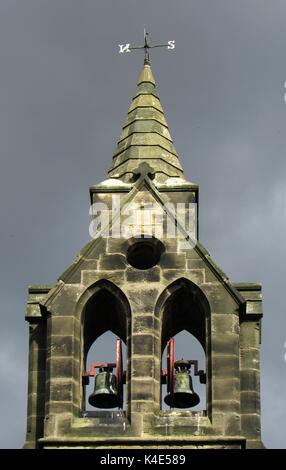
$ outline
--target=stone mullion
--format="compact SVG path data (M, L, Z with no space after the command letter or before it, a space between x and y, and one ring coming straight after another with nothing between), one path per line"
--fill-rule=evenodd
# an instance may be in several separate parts
M132 428L136 427L135 431L138 435L142 435L150 430L152 426L154 415L154 397L159 396L159 383L155 376L155 362L158 361L158 351L155 343L158 338L156 338L154 328L154 319L152 314L146 312L146 314L135 314L132 319L132 336L131 340L132 346L131 373L131 420ZM157 356L155 353L157 350Z
M212 369L211 374L212 418L214 426L224 435L228 436L235 435L240 435L241 430L240 413L240 389L239 356L239 348L238 319L236 315L230 314L212 314L211 359L211 365Z
M47 351L46 397L45 435L57 435L57 429L61 421L68 419L71 421L74 408L74 400L80 397L77 393L75 398L75 392L80 388L75 385L74 375L75 367L79 370L79 353L75 354L75 340L73 332L73 317L67 317L50 316L48 320Z

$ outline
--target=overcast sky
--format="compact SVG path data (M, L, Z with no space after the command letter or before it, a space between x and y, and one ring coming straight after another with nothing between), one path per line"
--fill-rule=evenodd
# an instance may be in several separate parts
M286 105L284 98L286 75L286 0L104 0L0 0L0 154L1 254L0 433L0 447L22 447L24 440L26 415L28 327L24 320L28 284L53 283L89 238L89 186L104 179L134 90L143 59L141 53L118 55L118 43L141 44L144 24L148 27L153 43L176 39L176 51L158 50L152 52L151 63L172 136L187 178L200 185L200 239L217 263L233 281L259 281L263 283L264 309L261 367L263 440L267 447L286 447L285 423L286 369L285 269L286 189L285 126Z

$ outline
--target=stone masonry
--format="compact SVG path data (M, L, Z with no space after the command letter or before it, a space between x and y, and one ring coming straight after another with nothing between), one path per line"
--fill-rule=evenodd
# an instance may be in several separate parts
M262 310L261 285L247 283L233 284L214 262L200 242L194 243L178 222L176 235L171 239L165 234L154 236L156 222L152 219L147 230L151 237L148 245L157 258L151 268L137 269L129 252L139 242L130 231L130 236L106 237L102 233L86 245L53 286L38 285L29 287L26 319L29 323L29 374L26 448L256 448L262 447L260 428L260 370L259 359ZM110 216L110 229L123 218L122 212L113 213L112 205L114 196L120 197L121 203L135 203L145 211L147 202L163 210L163 222L167 221L166 203L198 204L198 186L185 180L156 89L155 81L149 63L145 63L113 159L108 179L90 188L91 203L104 203ZM206 355L206 375L207 403L205 412L170 410L161 410L161 383L162 353L168 340L182 330L186 330L196 337L203 347ZM126 343L126 408L123 414L112 411L97 411L91 415L85 414L85 387L83 381L88 350L95 340L106 331L111 331ZM144 256L146 245L138 246L139 257Z

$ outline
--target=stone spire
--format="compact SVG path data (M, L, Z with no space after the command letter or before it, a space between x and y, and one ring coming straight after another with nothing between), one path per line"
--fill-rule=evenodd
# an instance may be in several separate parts
M154 170L156 176L156 180L162 182L171 177L183 177L183 171L179 161L177 153L172 140L160 101L157 93L155 80L149 63L145 61L143 68L140 74L135 95L132 100L117 146L109 172L109 176L113 178L119 178L126 182L131 182L134 178L140 163L144 161L148 163Z

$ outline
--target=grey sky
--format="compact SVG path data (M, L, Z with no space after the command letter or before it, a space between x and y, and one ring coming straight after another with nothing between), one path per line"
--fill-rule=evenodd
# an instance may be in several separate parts
M88 239L89 185L105 179L143 60L142 53L119 55L117 44L127 42L142 43L143 24L147 24L152 42L176 39L176 51L157 50L152 52L151 62L168 122L186 177L200 185L200 239L220 267L235 281L259 281L263 283L264 309L262 355L262 424L264 443L269 447L286 447L285 427L286 365L285 359L286 323L284 307L285 279L286 180L284 83L286 79L286 5L285 0L129 0L2 0L0 4L0 118L1 290L0 372L1 382L0 417L0 447L22 447L25 429L28 326L23 322L28 284L53 283Z

